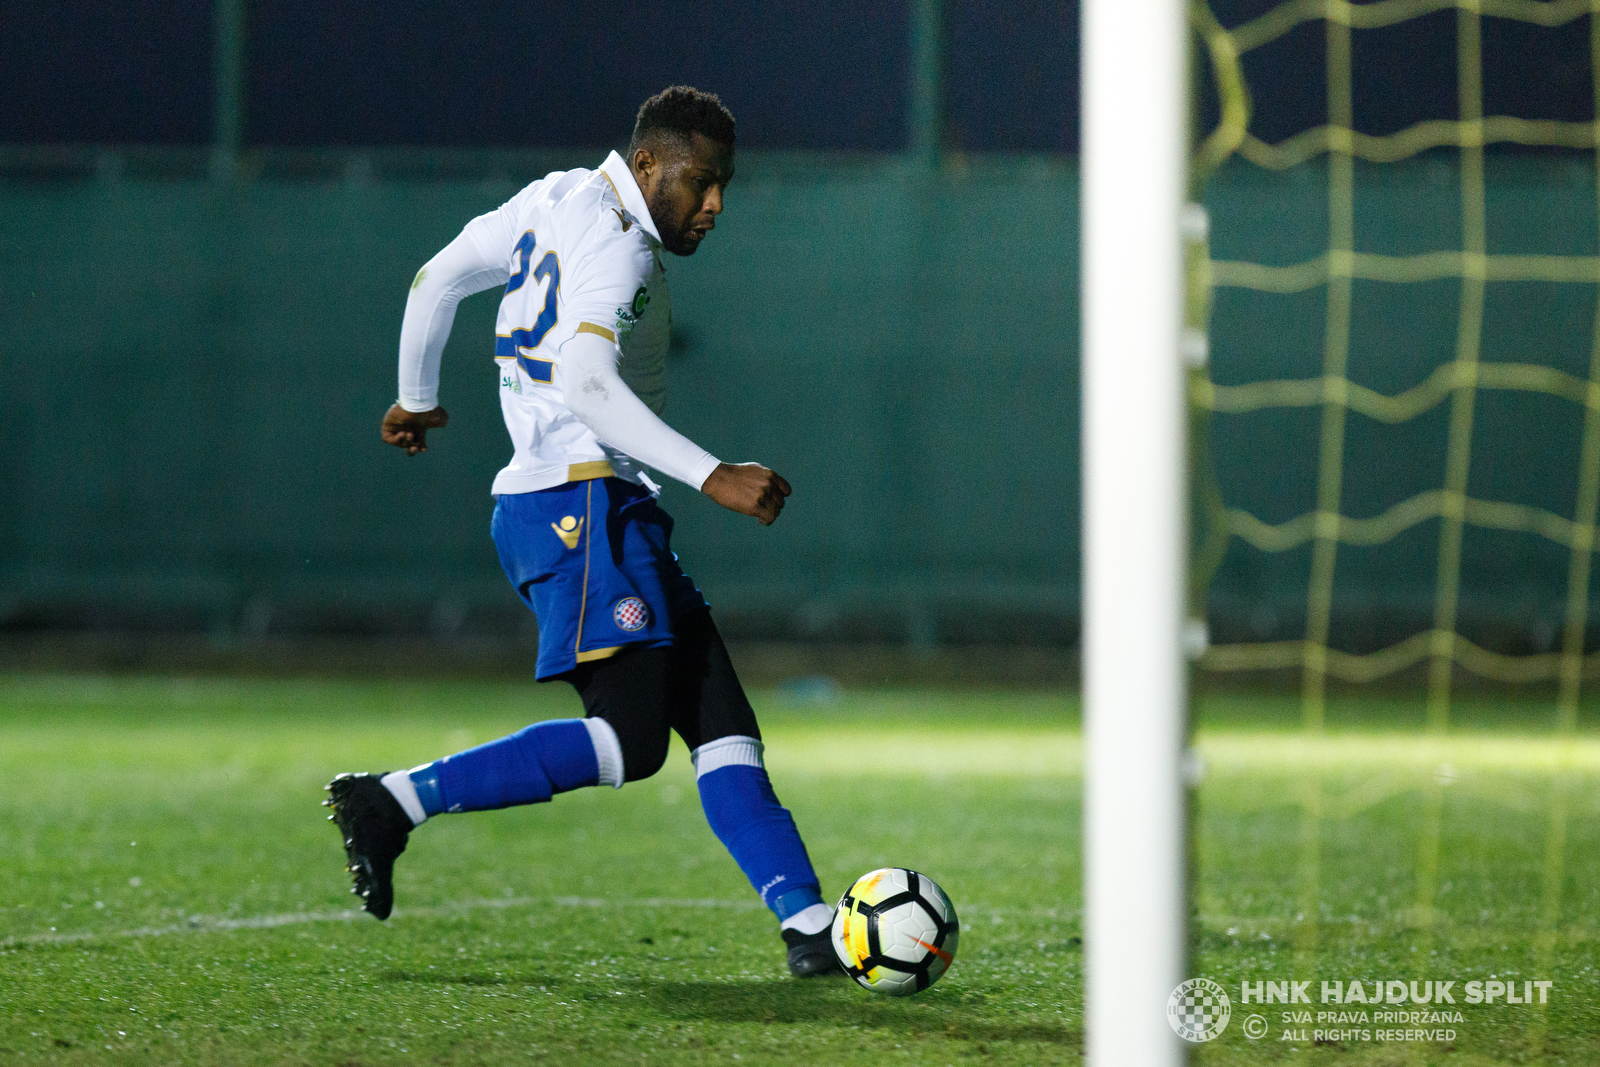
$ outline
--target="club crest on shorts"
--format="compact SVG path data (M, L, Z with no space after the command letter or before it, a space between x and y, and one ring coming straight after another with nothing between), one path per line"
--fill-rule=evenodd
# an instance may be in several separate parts
M649 622L650 612L648 607L640 598L631 596L623 598L616 603L613 610L613 618L616 625L622 630L630 633L640 630Z

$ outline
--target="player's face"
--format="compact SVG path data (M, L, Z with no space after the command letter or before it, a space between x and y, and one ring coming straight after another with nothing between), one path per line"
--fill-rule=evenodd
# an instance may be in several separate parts
M733 174L733 147L694 133L687 147L667 142L655 150L642 148L637 151L633 163L635 174L665 249L682 257L692 255L713 227L715 218L723 210L723 193Z

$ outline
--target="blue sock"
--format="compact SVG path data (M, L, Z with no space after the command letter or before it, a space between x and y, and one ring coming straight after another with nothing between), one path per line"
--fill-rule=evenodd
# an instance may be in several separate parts
M801 886L772 899L769 905L782 923L810 907L824 904L819 886Z
M752 738L736 737L709 743L695 751L699 790L708 822L767 906L777 914L780 922L822 901L819 882L790 812L779 803L761 761L761 743Z
M594 744L582 718L538 722L518 732L416 768L408 773L424 812L430 816L444 812L496 809L514 805L549 801L553 794L599 783L600 767Z

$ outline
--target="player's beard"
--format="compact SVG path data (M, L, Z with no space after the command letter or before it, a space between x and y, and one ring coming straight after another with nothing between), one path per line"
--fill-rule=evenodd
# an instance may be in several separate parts
M671 253L680 256L691 256L698 249L699 243L688 239L684 230L668 221L672 213L672 207L662 189L657 189L647 203L652 219L656 222L663 247Z

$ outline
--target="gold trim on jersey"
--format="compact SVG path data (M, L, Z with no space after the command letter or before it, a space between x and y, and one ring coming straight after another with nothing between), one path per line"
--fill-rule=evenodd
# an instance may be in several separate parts
M567 482L573 482L584 481L615 476L615 471L609 461L600 460L598 461L587 461L569 465Z
M576 653L575 662L582 663L611 657L621 650L624 646L615 646Z
M580 323L576 329L574 334L590 333L600 336L616 344L616 336L612 329L585 321Z

